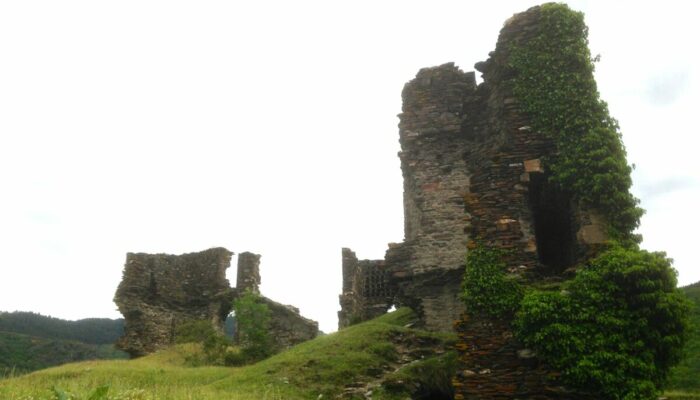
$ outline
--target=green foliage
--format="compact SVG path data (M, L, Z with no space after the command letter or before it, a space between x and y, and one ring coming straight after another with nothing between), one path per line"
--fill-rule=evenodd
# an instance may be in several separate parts
M691 390L697 393L698 398L700 398L700 357L700 282L681 289L693 304L692 310L690 316L690 322L689 337L684 349L684 356L681 362L671 370L668 387L670 389L678 391L683 390Z
M176 328L175 342L180 344L185 343L197 343L202 345L202 354L195 353L187 357L188 364L192 366L209 365L223 365L229 344L228 340L220 333L215 330L210 321L204 320L195 320L185 322Z
M16 375L65 363L91 359L110 359L127 358L126 353L116 350L113 345L98 345L62 340L54 340L13 333L0 332L0 378L6 375Z
M269 307L263 301L261 296L248 290L246 293L235 300L233 306L236 320L237 340L241 347L242 359L246 361L251 362L263 359L274 353L271 339L269 335L270 320L271 314ZM230 362L238 362L238 358L233 357Z
M506 273L506 265L502 260L503 252L494 248L488 248L481 245L468 251L467 255L462 297L466 305L468 313L483 314L493 317L512 315L518 308L523 294L521 286L513 278L509 278Z
M210 337L216 335L216 332L211 323L206 320L191 320L182 323L175 328L175 342L179 344L186 343L202 343Z
M345 386L352 382L368 382L374 378L374 371L381 370L395 357L388 348L398 336L414 337L417 342L448 346L455 340L454 335L438 334L403 327L406 323L416 320L416 316L410 309L400 309L392 313L306 342L252 365L236 368L209 366L194 368L186 366L187 354L196 350L198 345L184 344L133 360L105 361L94 361L69 364L16 378L0 380L0 399L19 400L54 400L52 388L57 387L78 399L84 399L98 387L109 383L108 400L150 400L157 399L180 400L211 400L226 399L249 400L291 400L316 399L323 393L323 399L331 399L342 393ZM376 400L397 399L386 394L375 393L372 397Z
M100 400L107 399L107 395L109 391L109 385L104 385L96 388L92 391L85 397L78 395L71 394L62 390L62 389L56 386L53 387L52 390L55 400Z
M123 319L114 320L103 318L92 318L75 321L69 321L30 312L0 312L0 331L11 332L49 339L76 341L91 344L113 344L123 333Z
M550 365L562 372L564 381L571 386L596 394L600 399L654 399L665 382L670 368L680 360L682 347L686 339L688 302L676 286L676 275L664 253L652 253L641 250L613 247L595 258L558 292L532 291L525 296L516 318L517 335L527 346L531 346Z
M524 42L513 44L509 62L515 73L513 80L515 95L530 118L535 129L553 139L557 148L557 154L545 161L552 172L551 179L584 203L601 211L609 222L613 238L630 242L638 239L631 232L638 226L643 210L637 206L639 201L629 192L632 183L630 176L631 170L626 161L626 152L622 143L617 122L609 114L607 104L601 100L593 74L594 67L588 47L587 30L582 13L572 11L565 4L549 3L541 6L541 20L533 37Z

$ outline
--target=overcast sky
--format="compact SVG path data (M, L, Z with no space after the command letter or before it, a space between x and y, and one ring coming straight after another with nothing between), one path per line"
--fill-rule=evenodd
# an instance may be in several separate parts
M250 251L261 254L262 293L276 300L298 306L304 315L319 321L324 331L335 330L341 279L341 247L352 247L360 258L383 258L387 243L403 239L402 180L398 156L398 117L402 87L421 68L453 61L467 72L493 49L502 23L513 14L538 3L527 1L278 1L23 1L0 1L0 311L27 310L63 318L120 317L112 300L127 252L161 252L179 254L222 245L235 253ZM696 259L700 222L700 160L696 153L700 132L695 118L700 102L700 62L696 42L700 35L693 2L577 1L568 4L586 13L592 53L602 55L596 71L601 94L620 123L630 162L636 164L633 189L647 211L642 220L643 248L666 251L674 258L681 285L700 280ZM235 284L235 259L228 275Z

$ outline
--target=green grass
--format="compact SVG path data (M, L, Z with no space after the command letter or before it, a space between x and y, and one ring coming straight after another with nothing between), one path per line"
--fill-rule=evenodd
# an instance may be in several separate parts
M409 309L402 309L371 321L349 327L333 334L319 337L251 366L237 368L217 367L187 367L185 360L199 349L194 345L182 345L134 360L94 361L75 363L35 372L28 375L0 380L0 399L19 400L60 399L58 393L65 392L65 399L91 400L89 396L102 386L108 387L106 395L95 399L124 400L179 399L228 399L232 400L299 399L331 399L341 391L344 385L356 381L370 381L373 373L395 360L397 353L391 340L399 335L410 335L426 340L443 342L453 340L453 336L434 334L403 327L416 318ZM375 399L392 399L391 395L378 393ZM406 379L411 379L411 374L407 373Z
M685 347L686 356L682 362L672 370L667 391L664 396L674 400L700 399L700 282L683 288L682 289L686 295L691 299L695 306L691 314L691 334L688 342Z

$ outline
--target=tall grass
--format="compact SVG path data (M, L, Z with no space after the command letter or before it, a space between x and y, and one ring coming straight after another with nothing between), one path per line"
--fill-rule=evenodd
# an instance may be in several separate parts
M148 356L133 360L92 361L69 364L36 372L19 377L11 377L0 381L0 399L19 400L153 400L157 399L188 400L262 400L329 399L340 393L345 385L354 381L371 379L372 372L393 361L396 356L391 340L396 334L406 333L443 340L447 336L412 330L404 326L416 317L408 310L399 310L383 317L307 342L253 365L238 368L218 367L187 367L185 361L200 349L195 345L180 345ZM93 399L97 389L104 387L102 397Z

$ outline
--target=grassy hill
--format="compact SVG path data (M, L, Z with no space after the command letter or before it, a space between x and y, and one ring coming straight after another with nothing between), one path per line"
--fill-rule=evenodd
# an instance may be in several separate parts
M393 313L302 344L254 365L239 368L187 366L187 359L201 350L195 345L182 345L134 360L86 361L38 371L28 375L0 380L0 399L21 400L138 400L171 399L286 400L305 399L363 398L370 391L374 400L425 399L451 399L450 380L457 366L455 354L451 351L454 339L452 335L436 334L409 328L415 317L410 310L402 309ZM699 363L700 290L699 286L685 288L686 293L699 305L694 314L695 334L688 347L689 357L675 369L667 396L669 400L700 399Z
M678 399L700 399L700 282L681 288L695 305L691 318L691 336L685 348L686 356L684 360L677 366L672 371L668 389L668 393Z
M330 399L342 393L347 399L372 391L372 398L380 400L404 399L409 396L420 398L448 399L451 395L450 379L455 368L456 357L450 350L454 336L430 333L405 327L413 321L414 316L409 310L403 309L368 322L353 326L333 334L319 337L254 365L240 368L214 367L186 367L185 359L198 349L193 345L180 346L135 360L93 361L70 364L0 381L0 399L114 399L174 399L237 399L241 400L282 399Z

